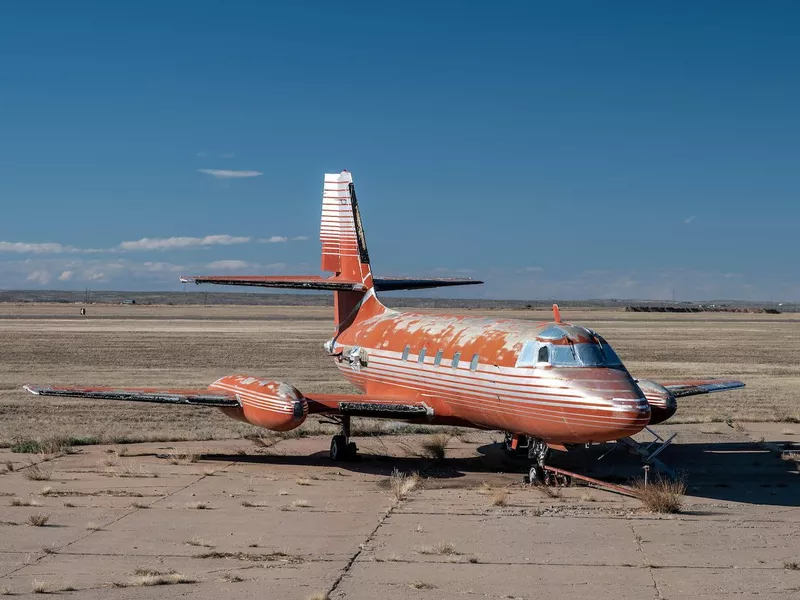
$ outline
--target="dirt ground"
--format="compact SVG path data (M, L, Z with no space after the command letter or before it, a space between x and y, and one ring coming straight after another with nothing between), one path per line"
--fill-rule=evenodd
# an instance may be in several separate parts
M680 514L658 515L645 511L638 500L583 486L551 490L523 485L487 432L450 440L444 461L433 462L407 457L407 447L419 444L423 436L360 439L361 461L333 464L327 457L328 437L282 440L268 449L244 440L80 447L77 451L40 464L42 457L0 451L0 465L8 461L11 469L0 477L0 592L23 597L38 591L85 599L173 597L319 599L483 598L646 599L800 599L800 489L796 462L781 459L779 452L794 448L794 432L776 424L757 424L753 430L722 426L715 432L696 424L675 426L680 440L661 455L667 462L686 471L689 489ZM392 470L421 473L419 484L398 500L390 486ZM634 458L616 450L600 461L612 461L617 471L637 472ZM43 526L32 525L37 516L49 517ZM597 455L582 458L594 464Z
M22 439L59 435L96 438L108 442L162 440L229 439L255 432L253 428L221 417L214 409L177 410L173 407L107 404L65 399L35 398L22 391L23 383L203 386L225 374L246 373L290 382L304 392L352 392L320 347L332 332L329 307L253 306L89 306L87 317L80 317L77 305L39 304L1 304L0 309L0 447ZM715 314L658 314L571 310L564 313L565 319L596 328L613 344L634 376L661 380L678 378L717 376L743 379L748 387L735 392L683 399L673 422L746 421L800 421L800 314L784 315ZM485 314L540 320L552 318L548 312L492 310ZM317 427L311 420L304 430Z

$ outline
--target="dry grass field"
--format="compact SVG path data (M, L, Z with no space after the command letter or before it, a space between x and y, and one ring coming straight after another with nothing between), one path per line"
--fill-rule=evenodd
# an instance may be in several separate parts
M351 388L339 376L320 346L332 333L329 307L251 306L89 306L87 317L79 317L77 305L2 304L0 308L0 447L22 440L60 436L82 437L105 442L218 439L241 437L256 430L226 418L213 409L159 406L32 397L21 390L23 383L202 386L225 374L246 373L287 381L307 392L348 392ZM588 310L567 310L564 318L597 329L613 344L634 376L658 380L711 376L741 378L748 386L742 391L683 399L674 422L713 421L800 421L800 315L702 314L649 314ZM549 312L489 310L485 314L540 320L550 319ZM311 420L304 428L320 428Z

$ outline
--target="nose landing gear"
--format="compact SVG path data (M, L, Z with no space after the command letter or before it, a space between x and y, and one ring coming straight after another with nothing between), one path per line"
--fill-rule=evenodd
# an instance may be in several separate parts
M341 426L341 433L333 436L331 441L330 450L330 459L336 462L357 460L357 445L349 440L351 432L350 425L350 416L342 416L337 418Z
M550 484L549 477L545 465L545 461L549 455L550 449L544 441L531 438L528 448L528 459L536 459L536 463L530 467L529 474L523 478L523 482L530 484L542 483L546 485Z

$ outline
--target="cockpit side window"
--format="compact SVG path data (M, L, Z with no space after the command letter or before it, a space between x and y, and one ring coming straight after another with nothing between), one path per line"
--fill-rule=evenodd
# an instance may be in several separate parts
M547 345L542 345L538 351L537 358L537 362L549 363L549 351Z

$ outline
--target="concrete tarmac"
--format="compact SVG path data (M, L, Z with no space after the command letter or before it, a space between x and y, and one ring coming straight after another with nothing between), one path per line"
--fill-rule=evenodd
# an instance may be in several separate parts
M726 426L678 425L659 429L679 432L678 442L661 456L668 464L685 472L690 487L681 513L662 516L645 511L638 500L583 486L548 490L520 484L520 476L492 444L500 435L477 432L448 442L447 458L438 462L411 457L425 435L358 439L362 460L334 465L327 457L328 438L288 439L265 449L245 440L80 447L75 453L53 458L0 451L0 465L12 467L0 476L0 591L22 598L38 590L74 598L234 598L461 599L542 598L577 599L800 598L800 489L797 463L789 454L800 440L800 425L752 424L740 432ZM578 460L587 470L618 478L639 472L633 457L616 450L597 463L594 454ZM394 470L421 473L420 484L399 501L392 492L389 479ZM32 525L37 515L49 517L43 526Z

